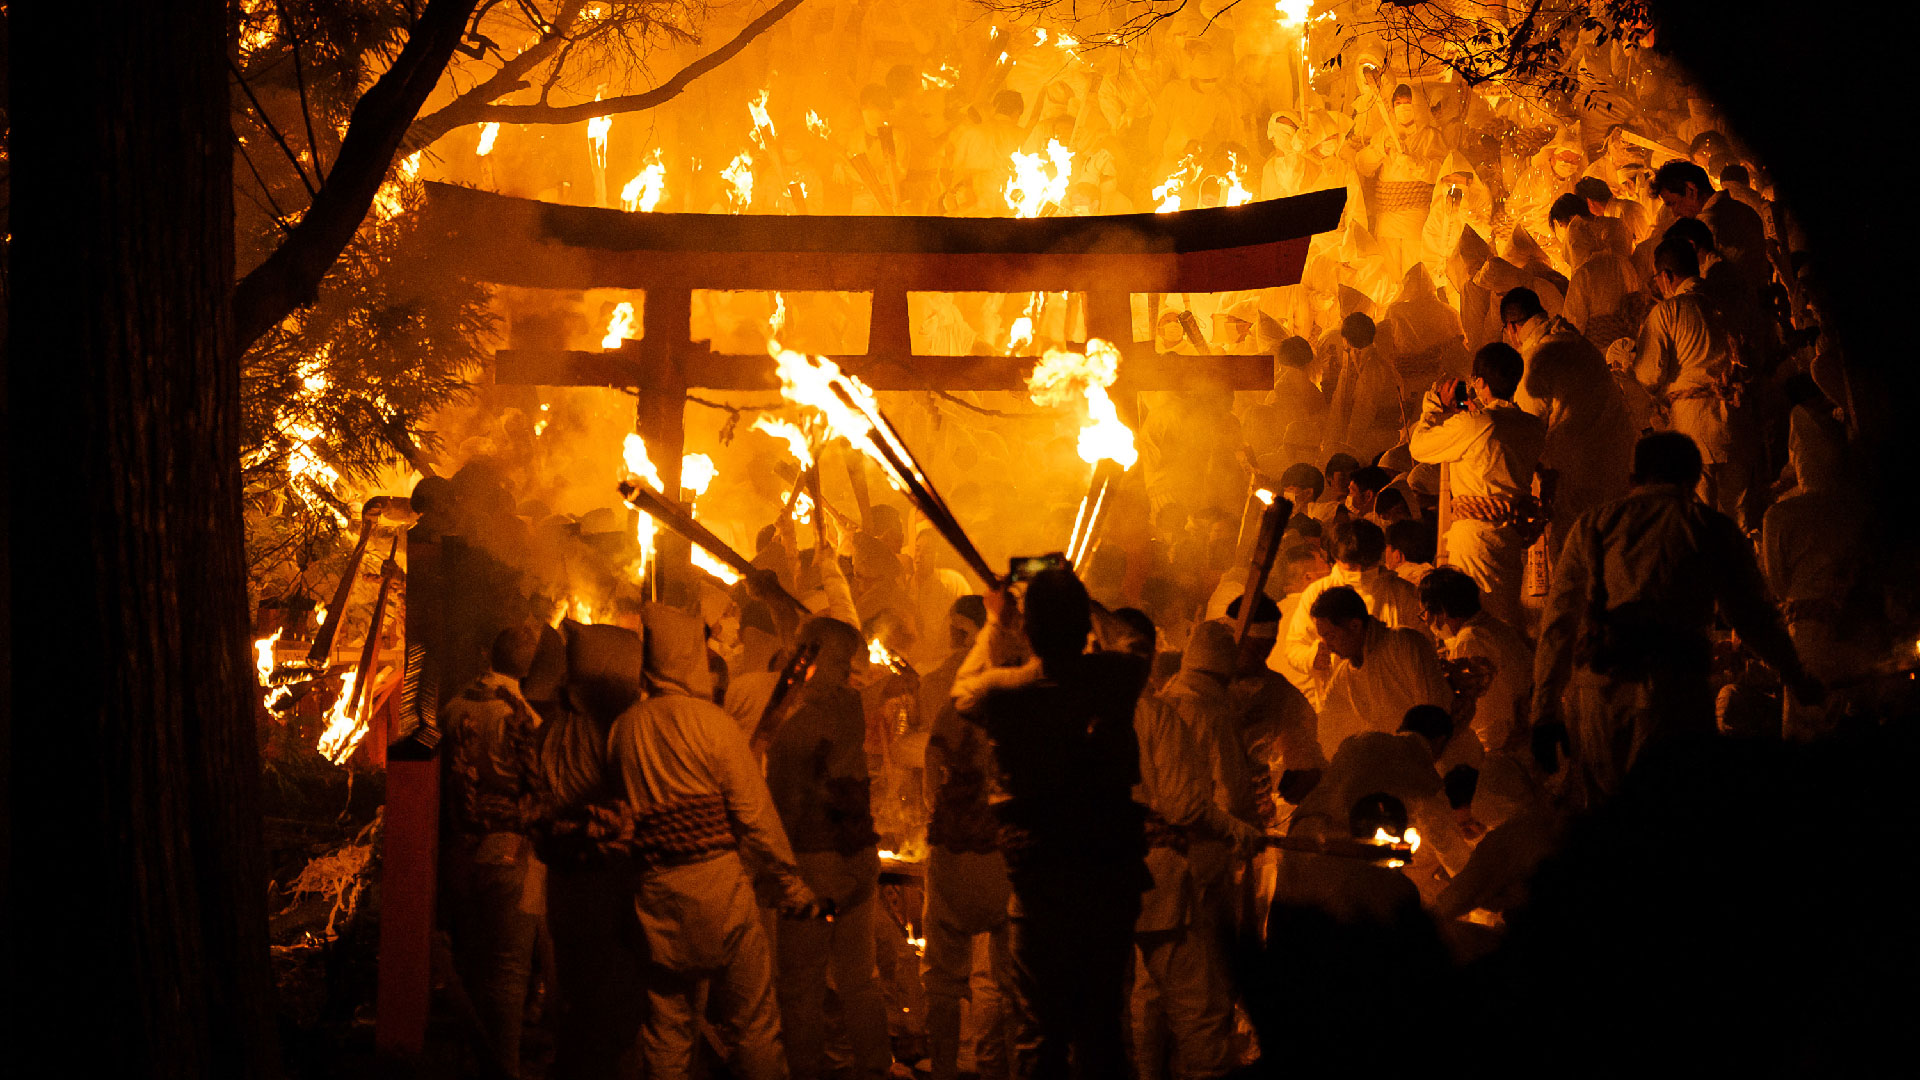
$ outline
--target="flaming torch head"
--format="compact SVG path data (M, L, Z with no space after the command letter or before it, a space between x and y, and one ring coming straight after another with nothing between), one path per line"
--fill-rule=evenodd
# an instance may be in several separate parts
M1100 338L1089 339L1084 355L1061 349L1048 350L1027 381L1030 397L1038 406L1064 405L1078 395L1087 405L1089 421L1082 429L1077 447L1083 460L1093 465L1103 460L1113 460L1126 471L1139 459L1132 431L1119 420L1116 407L1107 392L1117 378L1120 356L1117 348Z
M712 481L717 477L717 467L710 455L695 453L684 455L682 460L681 485L683 489L692 491L697 495L705 494Z
M628 212L651 212L656 208L664 194L666 170L656 150L654 160L643 167L621 190L622 208Z
M601 346L604 350L616 350L621 348L624 340L633 332L635 324L635 308L631 302L622 302L615 307L609 321L606 334L602 337Z

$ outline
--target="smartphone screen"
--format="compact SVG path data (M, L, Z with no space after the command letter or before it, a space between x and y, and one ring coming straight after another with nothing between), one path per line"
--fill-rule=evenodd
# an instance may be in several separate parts
M1010 560L1009 579L1013 581L1027 581L1045 570L1068 567L1065 554L1056 552L1041 556L1015 557Z

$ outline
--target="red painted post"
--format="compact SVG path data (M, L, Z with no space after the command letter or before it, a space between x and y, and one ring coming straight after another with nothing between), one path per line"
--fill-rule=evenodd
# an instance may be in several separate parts
M437 757L425 761L390 759L387 764L387 800L384 825L375 1049L383 1056L410 1058L423 1053L431 998L431 936L434 928L438 830L439 764Z
M399 686L390 694L384 712L383 748L387 778L381 877L381 913L376 1006L375 1050L383 1057L405 1060L418 1058L424 1052L432 992L432 944L436 915L437 862L440 760L431 750L435 740L415 740L407 725L425 722L438 712L437 668L410 645L437 645L441 616L439 543L407 533L408 587L403 623L405 663L422 669L402 674L401 686L412 676L419 696L410 709ZM390 747L384 740L402 736Z

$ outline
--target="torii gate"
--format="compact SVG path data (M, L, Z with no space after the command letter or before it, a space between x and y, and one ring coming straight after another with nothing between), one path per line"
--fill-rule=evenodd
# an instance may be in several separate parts
M681 412L688 389L765 390L778 388L768 356L716 354L689 334L693 290L837 291L870 293L872 300L867 354L831 358L876 390L1022 390L1034 357L915 355L910 347L908 292L1085 292L1087 334L1115 343L1123 355L1115 399L1136 391L1182 389L1200 368L1226 389L1270 389L1272 360L1265 355L1193 356L1157 353L1152 344L1132 341L1131 294L1240 291L1298 283L1312 235L1336 228L1346 200L1341 189L1240 206L1159 214L1025 219L851 216L763 216L647 213L558 205L429 182L425 226L466 275L498 284L561 289L615 288L644 291L643 337L607 352L503 350L496 354L496 384L633 387L641 393L637 420L669 492L676 490L684 440Z
M463 275L497 284L556 289L612 288L644 291L643 337L606 352L503 350L496 354L495 384L634 388L640 393L636 419L669 492L679 490L685 396L690 388L732 391L775 389L774 365L765 354L725 356L690 338L691 296L695 289L866 292L873 298L867 354L832 358L876 390L1023 390L1035 357L917 355L912 353L907 298L909 292L1086 293L1086 331L1115 344L1123 358L1114 397L1122 411L1131 411L1133 391L1183 389L1200 369L1226 389L1265 390L1271 386L1271 359L1264 354L1201 357L1158 353L1153 344L1132 341L1131 294L1240 291L1298 283L1312 235L1336 228L1346 203L1342 188L1230 208L1083 218L971 218L634 213L547 203L429 182L424 227ZM385 1055L416 1056L423 1048L429 1007L438 763L399 754L389 759L377 1045ZM410 640L416 613L433 603L423 594L407 605ZM414 592L430 593L423 571ZM420 571L435 561L422 549Z

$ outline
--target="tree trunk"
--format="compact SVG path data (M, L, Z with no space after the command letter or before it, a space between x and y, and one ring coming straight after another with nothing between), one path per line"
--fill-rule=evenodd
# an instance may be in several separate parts
M226 10L223 0L98 0L85 4L11 4L12 80L30 92L11 95L12 223L7 449L10 506L11 793L8 912L15 1061L65 1062L67 1070L114 1076L249 1078L277 1072L265 919L257 749L253 730L239 474L239 378L232 340L233 237Z

